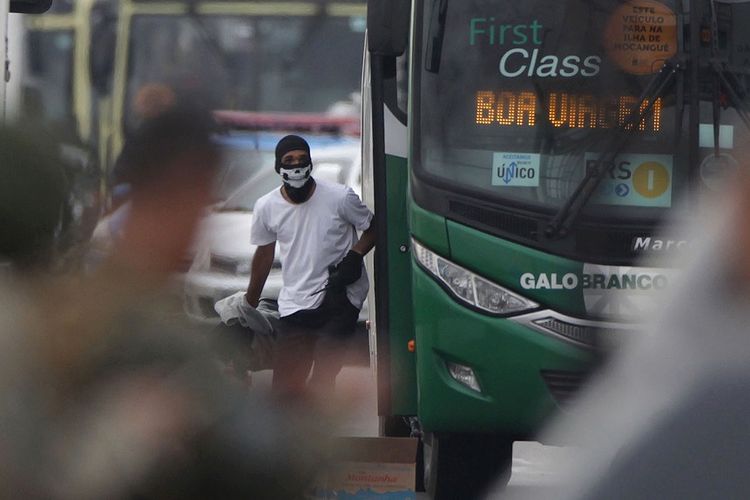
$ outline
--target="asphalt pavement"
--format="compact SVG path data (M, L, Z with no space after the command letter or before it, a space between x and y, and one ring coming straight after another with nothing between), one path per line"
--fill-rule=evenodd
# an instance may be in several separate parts
M573 454L574 450L562 447L546 446L536 442L515 442L511 478L508 486L502 495L494 495L494 498L511 499L543 497L556 485L554 471L555 465ZM375 380L372 370L365 366L348 366L343 369L337 380L337 394L344 394L349 402L345 419L340 424L337 433L343 436L365 437L378 435L378 424ZM270 388L271 371L253 373L253 390L266 391ZM430 497L424 493L417 493L417 500L426 500Z

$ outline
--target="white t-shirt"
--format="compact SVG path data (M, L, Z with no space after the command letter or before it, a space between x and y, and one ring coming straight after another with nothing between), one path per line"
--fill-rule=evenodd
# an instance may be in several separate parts
M278 301L281 317L290 315L299 310L314 309L321 305L325 293L312 294L325 287L328 277L328 266L338 264L357 241L357 232L369 228L373 215L351 188L337 183L315 179L316 187L311 197L303 204L294 204L286 201L278 188L258 199L254 207L251 234L251 243L260 246L278 241L283 282ZM347 297L355 307L361 308L368 291L369 284L364 267L361 278L347 287Z

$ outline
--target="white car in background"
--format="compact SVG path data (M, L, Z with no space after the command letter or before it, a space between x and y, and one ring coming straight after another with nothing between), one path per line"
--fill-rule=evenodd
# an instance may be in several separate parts
M214 115L221 129L214 138L222 153L222 163L219 168L213 192L214 204L207 210L199 236L191 247L170 282L169 291L183 296L186 313L193 319L215 323L218 319L212 305L218 300L247 287L254 248L249 242L253 206L256 199L282 183L274 169L275 146L283 136L292 133L303 135L311 145L315 176L351 186L358 190L361 166L358 116L350 114L261 113L234 111L216 111ZM121 238L121 230L127 217L129 206L126 200L120 207L100 219L94 232L86 259L87 269L94 270L110 254ZM281 286L280 267L276 262L263 295L275 299Z
M281 180L274 168L274 157L272 149L267 163L224 201L212 207L202 223L195 247L195 258L184 280L184 306L186 314L192 319L204 323L218 324L219 318L214 308L215 302L242 290L246 290L249 283L251 262L256 247L250 243L250 232L253 219L252 211L256 200L273 189L281 186ZM360 142L358 138L347 136L317 136L302 133L310 144L314 178L325 179L347 185L359 193L361 169ZM281 267L277 259L273 265L261 297L276 299L282 286Z

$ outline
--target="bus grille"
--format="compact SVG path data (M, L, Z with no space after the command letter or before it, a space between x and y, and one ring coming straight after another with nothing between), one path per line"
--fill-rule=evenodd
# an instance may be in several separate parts
M585 255L605 255L611 258L624 259L632 259L638 256L639 252L634 249L633 242L637 236L647 236L651 233L651 229L631 230L616 230L604 227L583 226L577 231L576 242L576 251Z
M497 210L471 205L457 201L451 200L449 204L449 209L453 214L479 223L488 226L496 228L526 239L536 240L537 236L538 225L535 219Z
M575 224L571 233L571 244L562 244L555 240L549 240L544 237L542 228L550 219L552 215L535 217L454 200L449 200L449 212L457 221L472 224L491 233L499 231L508 236L519 238L526 243L551 253L580 260L586 260L595 257L599 263L630 265L639 254L633 247L634 238L649 236L653 231L653 225L648 225L614 228L609 224L600 224L581 221Z
M587 378L587 374L583 372L575 372L556 370L541 370L540 373L547 387L556 403L561 407L565 408L569 405Z
M535 324L550 331L574 341L578 342L590 347L597 346L597 335L598 329L595 327L576 324L563 321L551 317L533 321Z

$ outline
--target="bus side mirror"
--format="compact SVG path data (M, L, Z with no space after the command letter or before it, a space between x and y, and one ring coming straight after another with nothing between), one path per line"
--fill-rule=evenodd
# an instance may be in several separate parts
M409 34L410 0L369 0L367 8L367 25L368 47L371 54L384 56L397 57L403 54L407 45Z
M46 12L50 7L52 3L52 0L10 0L9 11L13 13L38 14Z

